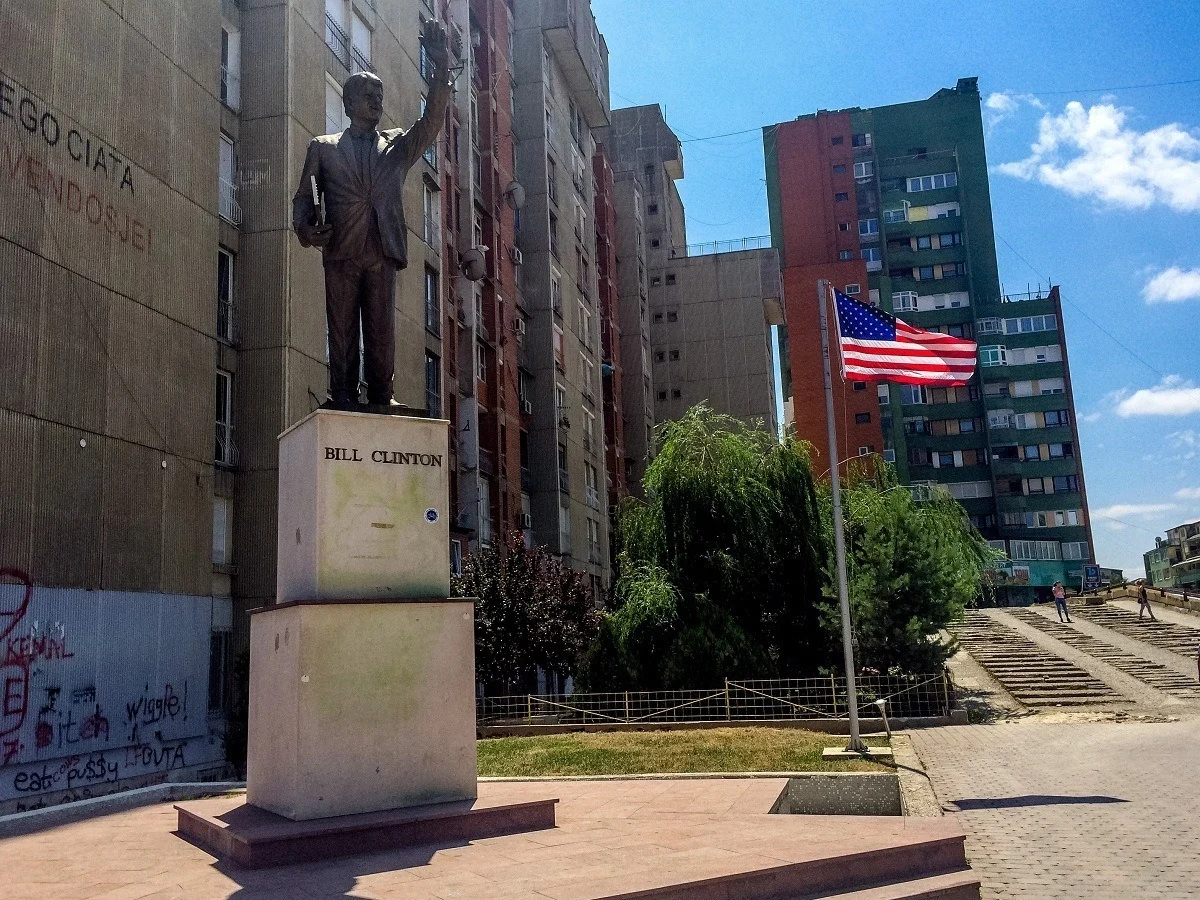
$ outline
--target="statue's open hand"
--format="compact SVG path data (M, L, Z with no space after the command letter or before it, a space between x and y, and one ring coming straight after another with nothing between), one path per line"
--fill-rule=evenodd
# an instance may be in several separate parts
M449 45L447 32L443 24L439 20L427 20L422 26L421 41L431 62L438 71L445 72L449 70Z
M329 223L305 226L297 230L301 241L305 246L315 246L323 249L331 241L333 234L333 226Z

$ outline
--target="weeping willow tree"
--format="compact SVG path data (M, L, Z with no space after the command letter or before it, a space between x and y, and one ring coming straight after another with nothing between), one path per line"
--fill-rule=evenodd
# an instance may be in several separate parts
M828 643L820 630L819 611L825 554L818 499L809 463L808 446L790 437L781 442L773 432L715 413L702 404L659 430L660 451L647 470L643 485L647 501L627 500L618 514L618 575L600 638L590 656L585 678L588 688L675 688L719 684L724 677L766 677L815 671L825 660Z
M967 520L962 506L943 490L934 489L930 495L917 500L909 487L899 484L891 466L880 466L873 471L853 468L842 487L849 586L857 665L879 671L939 672L949 650L935 635L962 612L964 606L990 589L985 573L996 564L998 556ZM835 635L840 627L836 604L835 559L829 548L825 564L826 601L822 605L822 624L826 634ZM832 503L828 481L820 484L822 520L832 549Z

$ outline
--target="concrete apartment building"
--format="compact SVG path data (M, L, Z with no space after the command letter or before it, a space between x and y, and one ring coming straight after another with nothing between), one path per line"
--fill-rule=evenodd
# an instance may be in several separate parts
M602 135L616 173L619 241L624 265L619 287L622 312L627 459L631 486L639 482L653 451L653 439L645 424L679 417L697 403L706 402L717 411L747 420L762 419L773 429L776 425L774 371L770 326L782 323L782 294L777 253L771 248L735 249L754 244L743 242L688 246L685 213L676 182L684 177L682 145L656 105L613 110L611 126Z
M10 450L0 491L0 625L6 698L0 723L0 810L22 808L174 776L203 777L225 773L223 735L234 658L244 644L248 610L274 600L278 435L324 401L327 384L322 260L292 235L290 201L310 138L346 127L340 87L352 71L373 69L386 83L383 127L410 126L421 113L428 71L417 45L420 21L436 15L448 24L461 72L442 136L405 183L410 263L398 279L395 396L401 403L450 419L459 434L451 449L454 530L448 565L514 526L558 549L600 589L608 575L602 325L598 269L611 276L614 259L597 260L592 128L607 122L607 54L586 3L485 0L287 0L269 5L223 0L157 3L153 8L80 0L68 24L54 5L0 11L6 54L0 69L0 254L7 277L0 288L6 374L0 392L0 436ZM95 78L96 68L115 57L124 61L118 76ZM464 277L476 254L483 254L483 278ZM549 216L557 201L559 223L552 243ZM77 772L59 762L68 755L83 759ZM524 58L524 81L511 79Z
M1155 587L1200 588L1200 521L1180 525L1167 530L1165 538L1156 538L1156 547L1144 554L1146 577L1149 584Z
M607 125L609 117L607 48L587 3L574 0L525 0L515 5L514 55L516 83L513 98L517 180L523 185L525 198L518 232L525 328L522 396L528 417L523 423L528 479L523 486L528 499L534 541L555 550L575 569L589 573L597 598L609 575L608 492L602 479L605 468L601 315L598 305L596 195L593 183L594 129Z
M780 252L788 304L784 388L798 434L821 449L828 445L821 366L816 282L825 278L843 292L894 313L919 327L972 338L979 342L979 367L970 384L959 388L834 383L838 438L843 457L881 455L914 490L944 489L961 502L971 521L1011 561L997 573L1003 598L1016 604L1046 594L1054 580L1078 581L1084 564L1094 558L1058 288L1021 295L1003 295L998 278L978 86L972 77L925 100L876 108L819 112L764 129L768 191L774 243Z

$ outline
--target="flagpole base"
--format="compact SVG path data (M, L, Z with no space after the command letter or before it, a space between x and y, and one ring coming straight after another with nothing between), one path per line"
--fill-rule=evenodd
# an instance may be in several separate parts
M859 750L849 746L844 748L838 747L827 747L823 749L822 759L840 759L863 758L892 757L894 752L888 747L868 747L864 745Z

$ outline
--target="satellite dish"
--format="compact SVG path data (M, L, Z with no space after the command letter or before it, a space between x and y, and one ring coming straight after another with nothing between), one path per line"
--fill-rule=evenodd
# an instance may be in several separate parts
M514 180L509 183L505 189L505 196L509 206L514 209L518 210L523 208L526 199L525 190L521 184Z
M475 282L483 278L486 274L486 257L487 245L469 249L461 254L460 263L464 276L468 281Z

